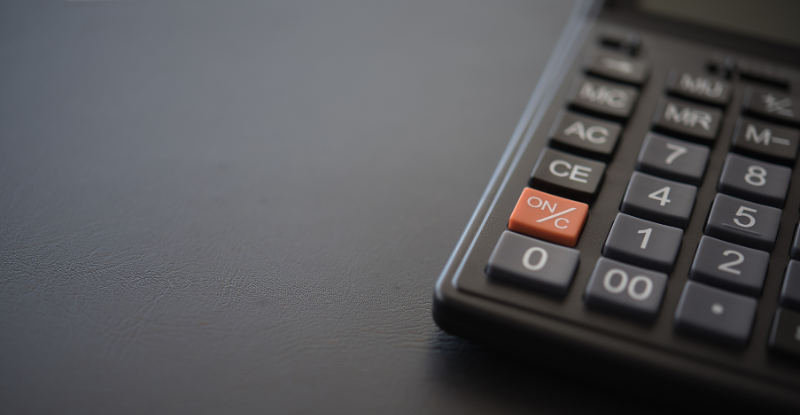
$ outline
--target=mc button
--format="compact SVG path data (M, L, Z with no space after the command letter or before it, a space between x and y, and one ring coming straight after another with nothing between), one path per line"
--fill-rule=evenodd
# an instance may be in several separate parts
M570 247L575 246L585 223L588 213L588 205L559 197L526 187L522 193L510 218L508 226L510 230L541 239Z
M601 162L595 161L548 148L543 150L536 164L530 180L530 186L551 193L555 193L568 198L585 202L589 202L594 199L603 177L606 165Z

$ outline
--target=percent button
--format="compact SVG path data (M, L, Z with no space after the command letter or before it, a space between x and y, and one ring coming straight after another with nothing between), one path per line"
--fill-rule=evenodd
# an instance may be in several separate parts
M510 230L530 236L570 247L575 246L586 221L588 210L588 205L559 197L530 188L525 188L522 193L510 218L508 226Z

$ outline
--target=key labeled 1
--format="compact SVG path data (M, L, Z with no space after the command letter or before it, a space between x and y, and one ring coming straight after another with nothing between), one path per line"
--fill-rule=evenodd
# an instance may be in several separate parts
M571 247L575 246L586 221L588 213L588 205L552 195L535 189L525 188L522 193L510 218L508 226L510 230L544 240Z

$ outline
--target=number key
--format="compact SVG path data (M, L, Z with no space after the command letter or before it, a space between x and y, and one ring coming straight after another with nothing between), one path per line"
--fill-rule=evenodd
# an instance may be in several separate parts
M487 274L491 278L525 286L558 295L566 294L577 268L579 260L579 251L519 235L505 230L489 260L486 270Z
M680 140L674 139L655 133L650 132L646 136L637 160L636 169L642 172L665 178L695 185L699 185L702 181L710 151L706 146L693 144Z
M601 257L596 264L584 294L584 299L588 305L609 309L635 318L651 320L656 317L662 301L668 278L666 274L648 270Z
M717 194L711 209L705 229L705 234L720 239L757 249L768 251L773 249L780 223L781 215L781 210L721 194Z
M622 202L621 211L634 216L671 226L685 228L688 224L695 202L697 189L693 186L662 179L642 173L634 172Z
M758 296L762 289L769 261L769 253L736 245L707 236L703 236L695 256L690 272L691 279L711 285L753 296Z
M612 226L602 252L604 256L635 265L669 273L673 268L682 240L683 230L636 218L619 212Z
M789 168L757 160L734 154L729 154L724 165L719 184L718 191L726 194L779 208L783 207L789 186L792 172Z

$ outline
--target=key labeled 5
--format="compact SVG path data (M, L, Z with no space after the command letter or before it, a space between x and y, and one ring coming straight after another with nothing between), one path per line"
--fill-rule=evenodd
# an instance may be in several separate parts
M575 246L586 221L588 213L588 205L563 198L530 188L525 188L522 193L510 218L508 226L510 230L540 239L571 247Z

